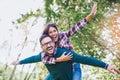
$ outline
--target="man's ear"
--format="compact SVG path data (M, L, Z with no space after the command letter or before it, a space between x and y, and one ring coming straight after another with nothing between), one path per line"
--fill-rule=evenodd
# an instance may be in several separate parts
M41 46L41 49L43 49L43 46Z

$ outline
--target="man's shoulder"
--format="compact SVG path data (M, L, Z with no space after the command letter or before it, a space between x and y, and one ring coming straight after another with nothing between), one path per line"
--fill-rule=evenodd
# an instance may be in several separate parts
M37 56L41 56L43 53L43 51L39 52L38 52Z
M66 51L71 51L69 49L62 47L57 47L57 51L63 51L61 52Z
M42 51L40 52L36 53L38 54L42 54L44 52Z
M57 49L65 49L67 48L61 47L57 47Z

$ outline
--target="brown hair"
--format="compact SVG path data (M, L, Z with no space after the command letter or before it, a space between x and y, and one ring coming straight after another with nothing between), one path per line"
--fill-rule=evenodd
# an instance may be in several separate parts
M57 29L56 24L52 23L50 23L46 25L44 30L43 31L42 35L46 34L49 35L49 34L48 31L49 33L49 28L52 27L56 29L58 32L58 27Z

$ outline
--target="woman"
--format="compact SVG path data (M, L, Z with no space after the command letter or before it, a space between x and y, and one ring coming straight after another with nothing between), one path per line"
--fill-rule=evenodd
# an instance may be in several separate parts
M73 48L70 42L69 37L70 37L74 34L79 31L83 28L84 28L88 21L95 15L97 7L97 3L93 3L95 4L93 5L91 13L85 18L79 22L69 30L65 32L59 32L55 24L48 24L45 29L44 28L43 34L46 34L52 37L52 38L56 44L56 46L68 48L69 50L73 51ZM81 71L80 64L76 63L74 63L73 70L73 80L81 80ZM68 56L62 56L59 61L59 59L55 59L54 57L49 58L51 59L51 61L47 61L50 60L48 58L44 58L45 63L51 64L55 64L55 62L64 61L66 60L63 60L67 58L63 58ZM46 80L49 80L49 76L47 76Z

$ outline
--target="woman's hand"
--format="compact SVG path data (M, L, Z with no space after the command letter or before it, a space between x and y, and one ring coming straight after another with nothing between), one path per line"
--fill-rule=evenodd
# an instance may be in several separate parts
M93 15L95 15L97 10L97 2L95 2L93 6L90 14Z
M90 13L86 18L87 22L88 21L96 14L97 8L97 2L95 2Z
M67 52L64 52L60 57L56 59L56 62L61 62L71 60L72 56L73 55L69 52L66 56L65 53Z

